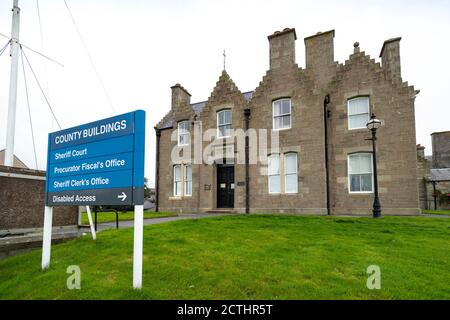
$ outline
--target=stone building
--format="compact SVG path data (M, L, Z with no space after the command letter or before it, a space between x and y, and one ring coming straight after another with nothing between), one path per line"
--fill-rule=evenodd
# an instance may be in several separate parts
M450 131L445 132L437 132L432 134L432 157L426 157L424 152L425 148L419 145L417 146L418 154L418 170L419 188L420 204L422 209L434 210L435 209L450 209Z
M414 215L420 213L418 192L414 102L418 91L401 79L400 48L400 37L385 41L381 50L381 64L372 59L355 43L352 53L344 63L334 62L334 30L317 34L304 39L306 54L306 68L299 68L295 59L296 30L287 28L269 36L270 67L255 90L242 93L224 69L207 101L191 104L189 92L179 84L172 87L172 108L155 128L157 138L156 167L157 209L166 211L201 212L227 209L232 212L326 214L371 214L374 192L372 156L372 144L366 124L373 112L384 124L378 131L377 151L379 190L384 215Z

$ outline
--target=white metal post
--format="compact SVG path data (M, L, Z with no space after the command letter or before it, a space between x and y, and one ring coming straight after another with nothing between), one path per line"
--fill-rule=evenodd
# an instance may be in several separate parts
M133 289L142 289L142 280L143 246L143 209L144 209L143 205L136 205L134 208L134 236L133 269Z
M10 52L11 58L10 81L7 125L6 142L6 146L4 162L4 166L13 166L14 152L15 125L16 119L17 86L18 72L19 43L20 12L20 8L18 6L18 0L14 0L13 3L12 28L11 35Z
M91 211L89 206L86 206L88 218L90 226L92 236L93 240L96 240L96 232L93 224L92 219Z
M51 247L52 227L53 207L45 206L44 215L43 241L42 260L42 270L44 270L48 268L50 264Z

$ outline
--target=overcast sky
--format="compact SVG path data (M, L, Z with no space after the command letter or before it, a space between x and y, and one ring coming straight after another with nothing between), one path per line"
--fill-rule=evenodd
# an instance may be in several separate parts
M153 127L170 109L171 94L170 86L180 82L192 95L191 102L203 101L208 98L223 68L223 49L227 52L226 69L242 92L253 90L261 80L269 65L268 35L288 27L295 27L297 34L296 60L300 67L305 66L303 38L321 31L335 29L335 61L344 62L353 51L353 43L359 40L361 49L377 60L384 40L399 36L403 37L401 45L402 78L422 91L416 100L416 120L417 142L426 146L426 153L431 154L431 132L450 130L450 99L446 97L450 89L450 1L439 0L427 1L281 1L221 1L77 0L66 0L69 6L105 85L117 114L143 108L147 113L146 162L145 174L154 185L155 137ZM43 43L41 39L36 0L18 0L21 11L20 42L64 63L63 68L29 51L26 53L48 97L62 127L66 128L114 115L71 20L63 0L40 0L39 4L43 35ZM47 134L58 129L32 76L30 70L26 69L33 123L35 131L39 170L46 167ZM29 166L35 168L22 70L20 63L15 154ZM9 83L9 51L0 56L0 149L5 148L6 124ZM0 33L10 35L12 0L0 0ZM0 48L6 43L7 39L0 37Z

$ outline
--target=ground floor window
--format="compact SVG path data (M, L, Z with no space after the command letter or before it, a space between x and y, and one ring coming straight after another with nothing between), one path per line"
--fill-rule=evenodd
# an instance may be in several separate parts
M285 182L285 193L297 193L298 191L298 187L297 158L297 154L295 153L289 153L284 155L285 162L284 160Z
M274 194L284 193L289 194L298 193L298 162L297 153L293 152L289 152L281 156L281 158L279 154L275 154L269 155L268 160L268 185L269 193ZM283 174L284 179L280 179Z
M280 193L280 158L278 154L273 154L269 156L268 161L268 175L269 193Z
M182 164L173 166L173 195L177 197L186 196L192 196L192 165L180 165Z
M184 195L187 196L191 196L192 194L192 166L188 165L186 166L185 167L185 177L184 186L185 184L184 191Z
M349 191L351 193L373 193L373 178L372 153L360 153L358 154L352 154L348 156L348 169Z
M181 165L175 165L174 168L174 173L173 175L174 179L173 184L174 190L173 192L174 196L181 196L182 193L181 188Z

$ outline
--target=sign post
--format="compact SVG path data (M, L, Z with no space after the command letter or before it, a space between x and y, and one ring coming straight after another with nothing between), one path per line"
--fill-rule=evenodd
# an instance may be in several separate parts
M142 283L142 264L144 181L145 120L145 111L139 110L133 112L101 120L49 134L48 143L47 169L46 180L46 202L44 223L42 263L42 269L48 268L50 264L50 256L52 217L52 206L87 206L88 210L90 205L135 205L135 219L133 287L140 290ZM95 231L91 232L95 241Z
M96 240L96 233L95 228L93 224L91 210L90 211L90 206L86 206L87 214L90 227L93 240Z

